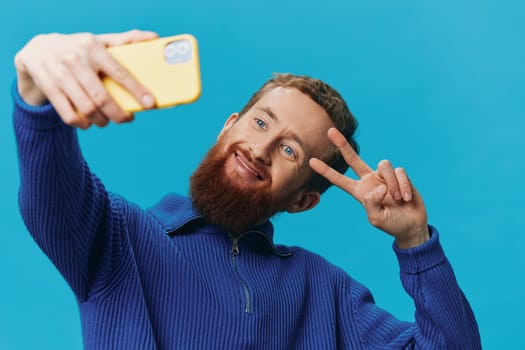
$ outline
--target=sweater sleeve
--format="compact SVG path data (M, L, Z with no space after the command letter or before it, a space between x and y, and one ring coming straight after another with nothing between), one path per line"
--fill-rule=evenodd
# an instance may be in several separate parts
M481 349L481 343L477 324L472 310L457 282L450 264L446 258L439 242L439 232L431 226L431 239L418 247L407 249L401 249L394 245L394 250L398 258L401 274L401 280L404 288L413 299L416 307L415 318L415 323L410 323L398 321L394 317L375 305L373 298L368 289L352 280L350 290L353 308L352 316L364 348L413 349L445 349L450 350Z
M415 315L416 323L414 335L415 343L418 348L463 349L481 349L481 342L477 324L473 311L458 284L452 268L439 242L439 232L430 225L431 239L421 246L409 249L400 249L394 243L393 247L399 261L401 278L403 286L407 292L414 300L416 311Z
M103 278L108 278L118 259L110 254L119 250L114 248L119 245L119 219L112 207L109 195L97 177L91 173L81 154L75 129L64 124L50 104L34 107L26 104L20 96L14 83L12 93L14 100L14 124L17 143L21 181L19 193L19 206L24 221L33 238L62 274L80 301L84 301Z

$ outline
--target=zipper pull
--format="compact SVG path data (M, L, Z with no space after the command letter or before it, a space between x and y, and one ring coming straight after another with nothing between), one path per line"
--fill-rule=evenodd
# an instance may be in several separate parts
M239 253L238 239L234 239L233 241L232 248L231 252L233 256L237 256Z

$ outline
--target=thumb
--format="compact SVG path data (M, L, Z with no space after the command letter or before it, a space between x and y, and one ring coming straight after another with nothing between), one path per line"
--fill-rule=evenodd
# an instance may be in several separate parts
M374 225L374 224L380 216L381 212L383 209L381 204L384 199L387 192L387 188L383 183L367 193L363 196L363 205L367 213L370 222Z
M119 33L103 34L97 35L97 40L102 43L106 47L110 47L139 42L153 39L158 38L158 34L151 31L132 30L125 32Z

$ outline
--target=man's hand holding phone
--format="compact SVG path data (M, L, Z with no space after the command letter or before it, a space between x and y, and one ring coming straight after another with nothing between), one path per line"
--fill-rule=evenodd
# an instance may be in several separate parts
M69 125L85 129L95 124L101 127L107 125L110 120L116 123L133 121L133 114L121 108L110 95L100 79L101 75L107 76L127 90L145 109L154 107L155 101L152 93L134 78L131 73L106 50L110 47L149 40L159 37L155 32L133 30L125 33L96 35L85 33L67 35L55 34L39 35L33 38L15 57L19 93L26 103L36 106L41 105L48 101L52 104L64 122Z

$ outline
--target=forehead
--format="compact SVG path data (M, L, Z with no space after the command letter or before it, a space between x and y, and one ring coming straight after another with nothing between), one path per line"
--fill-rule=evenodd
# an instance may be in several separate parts
M264 94L251 109L256 111L261 110L268 109L272 111L276 118L276 124L297 136L310 154L312 156L322 156L331 144L326 135L327 130L334 125L325 110L308 96L297 89L288 87L277 87Z

